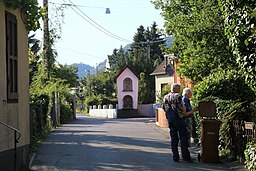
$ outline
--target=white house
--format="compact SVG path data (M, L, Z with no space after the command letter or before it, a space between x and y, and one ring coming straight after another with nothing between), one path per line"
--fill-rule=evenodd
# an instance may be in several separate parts
M173 84L175 81L174 76L174 72L175 72L172 64L167 57L165 57L165 61L164 59L161 64L157 66L157 68L149 75L155 76L155 86L156 102L158 102L161 100L158 98L162 91L163 87L169 84Z
M137 75L127 66L117 75L116 79L117 83L117 87L118 105L118 110L137 110L138 108L138 85L139 79Z

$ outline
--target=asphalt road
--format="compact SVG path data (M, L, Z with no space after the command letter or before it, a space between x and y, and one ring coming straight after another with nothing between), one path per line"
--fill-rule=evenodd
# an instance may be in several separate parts
M199 171L203 170L208 171L241 170L241 168L233 165L227 165L222 163L214 164L203 163L196 161L193 163L187 163L183 162L175 163L172 160L172 156L169 143L169 135L167 129L160 128L155 125L155 118L140 118L116 119L94 118L82 115L77 115L77 120L73 121L68 124L65 124L53 131L41 145L35 157L32 162L31 170L36 171L87 171L108 170L112 171L116 170L120 171L123 170L170 171L189 171L194 170ZM196 159L198 152L198 147L191 147L190 149L192 157Z

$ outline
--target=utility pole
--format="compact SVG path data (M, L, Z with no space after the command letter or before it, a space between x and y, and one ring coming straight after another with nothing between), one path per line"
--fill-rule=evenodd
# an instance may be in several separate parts
M88 82L88 95L90 98L90 70L87 70Z
M148 39L146 43L147 43L147 56L149 60L150 58L150 41Z
M150 58L150 41L148 39L146 43L147 43L147 52L148 62L149 64Z
M43 0L43 7L44 7L46 11L45 18L43 20L43 25L44 23L43 30L43 50L45 53L43 59L44 66L47 67L48 70L48 65L47 54L49 47L48 49L49 45L49 25L48 20L49 22L48 13L48 0Z
M46 73L47 71L47 78L50 79L50 71L51 67L50 64L50 60L49 60L51 57L49 53L50 40L49 31L49 18L48 14L49 10L48 9L48 4L49 6L48 0L43 0L43 7L45 8L46 12L45 17L43 21L44 26L43 27L43 49L44 53L43 58L43 63L45 71ZM59 101L57 92L53 91L52 94L52 104L51 119L53 126L55 127L59 124L60 118L60 117L58 114Z
M95 74L97 77L98 73L98 64L96 62L96 74Z

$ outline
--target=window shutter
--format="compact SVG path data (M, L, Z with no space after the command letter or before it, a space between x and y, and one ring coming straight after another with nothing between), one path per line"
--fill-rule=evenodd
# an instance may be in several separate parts
M10 102L17 102L18 100L18 53L17 26L17 21L16 16L8 12L5 13L6 29L6 65L7 72L6 70L7 76L7 101Z

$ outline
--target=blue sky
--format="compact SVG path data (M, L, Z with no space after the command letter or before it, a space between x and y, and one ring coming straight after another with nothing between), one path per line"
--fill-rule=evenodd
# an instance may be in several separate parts
M160 14L150 2L150 0L49 0L50 9L54 2L55 5L64 3L69 4L75 4L79 8L73 7L73 11L71 7L67 7L64 11L64 23L62 26L62 30L61 39L57 41L55 45L58 55L57 61L62 64L83 63L93 66L103 61L107 58L107 55L111 55L114 48L118 48L122 45L123 47L129 43L127 40L131 41L139 26L142 25L146 28L151 26L155 20L158 26L162 30L164 21ZM110 9L111 14L105 14L106 8ZM122 42L120 39L127 39ZM76 14L75 9L80 15ZM52 14L55 11L50 10ZM86 20L90 22L89 24Z

